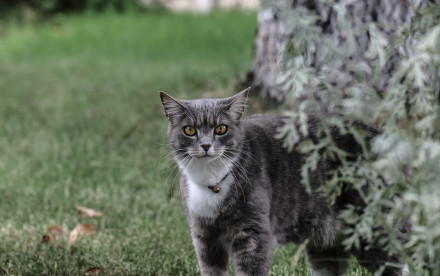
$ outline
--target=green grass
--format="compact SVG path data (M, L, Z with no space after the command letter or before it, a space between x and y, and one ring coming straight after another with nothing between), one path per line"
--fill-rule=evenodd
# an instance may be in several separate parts
M251 66L253 41L256 25L255 13L218 12L208 16L158 14L88 15L61 17L52 22L38 25L9 25L0 38L0 275L83 275L89 267L99 266L104 275L190 275L199 273L177 187L170 198L169 192L173 182L173 173L167 180L166 165L157 167L159 160L168 153L166 134L167 123L156 91L163 90L177 96L194 98L209 94L226 95L232 92L233 83ZM303 254L294 262L296 247L291 245L275 252L271 275L306 274ZM70 249L66 245L68 232L81 222L91 223L99 228L96 235L79 239ZM64 232L61 241L55 245L42 244L40 240L48 228L57 224L62 225ZM104 212L103 218L86 219L76 216L74 208L77 203ZM358 275L359 268L354 264L351 275Z

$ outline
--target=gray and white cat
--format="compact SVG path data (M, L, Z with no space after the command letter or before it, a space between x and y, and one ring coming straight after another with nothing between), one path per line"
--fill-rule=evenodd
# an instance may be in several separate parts
M340 195L333 206L329 206L318 190L325 177L325 171L332 168L335 164L321 164L311 175L312 194L307 193L301 181L301 168L305 157L296 149L288 153L281 140L274 138L278 127L283 126L283 117L275 115L256 115L241 120L248 94L249 88L231 97L222 99L178 100L160 91L160 96L166 115L169 120L168 137L175 159L179 167L181 195L202 275L228 275L228 259L231 254L236 275L267 275L270 268L272 251L275 246L289 242L300 243L307 241L306 256L313 275L345 275L351 253L358 259L359 263L373 273L385 264L392 263L384 270L383 275L403 275L398 256L388 256L382 248L374 244L362 244L361 249L345 252L341 245L343 228L351 227L338 218L338 213L349 204L362 206L362 201L356 192L349 190ZM360 151L360 147L350 135L341 135L334 130L334 139L342 149L354 153Z

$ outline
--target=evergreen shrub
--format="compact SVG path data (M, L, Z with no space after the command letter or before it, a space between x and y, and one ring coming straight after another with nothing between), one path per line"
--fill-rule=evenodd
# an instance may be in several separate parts
M283 72L280 82L286 91L285 110L290 122L280 129L278 135L288 148L299 147L309 156L303 168L304 184L308 188L307 175L322 159L339 160L343 165L334 175L330 175L323 189L330 203L336 199L343 183L348 183L362 193L367 207L360 216L356 210L358 206L350 206L342 215L343 219L357 226L346 233L347 237L344 244L347 248L360 246L360 240L376 240L391 253L399 252L403 253L403 262L408 264L412 275L440 275L440 99L440 5L434 1L409 0L405 1L347 1L315 0L313 5L299 5L293 8L285 1L271 7L283 10L283 19L290 39L285 43L279 64ZM341 133L351 133L361 144L366 134L352 123L356 120L361 120L368 124L375 124L381 132L373 141L370 150L365 146L365 158L352 163L345 162L345 156L328 135L330 125L338 127ZM410 20L394 25L392 19L385 21L364 20L353 13L359 5L386 5L396 3L409 7ZM302 141L298 138L307 133L306 123L311 111L321 118L318 130L324 138L318 142ZM402 220L410 220L412 226L406 240L398 239L396 229ZM319 26L331 16L335 18L328 27L333 31ZM386 238L380 236L377 227L384 228L390 235ZM325 116L328 112L341 113L343 117ZM368 184L369 194L364 194L360 188ZM299 127L292 127L292 121L299 122ZM309 6L320 7L321 14ZM365 49L360 48L361 42L366 42Z

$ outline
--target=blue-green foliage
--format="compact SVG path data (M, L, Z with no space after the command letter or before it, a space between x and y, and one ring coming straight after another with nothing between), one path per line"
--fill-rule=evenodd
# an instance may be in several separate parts
M362 194L368 206L360 217L355 211L356 206L349 207L341 216L348 221L356 224L356 228L345 233L350 237L344 243L346 247L360 246L360 239L377 240L391 252L403 252L403 261L409 265L413 275L440 275L440 266L438 260L440 253L440 90L440 5L425 1L405 1L411 20L397 24L386 22L363 21L351 12L355 1L317 1L325 9L331 9L335 18L333 23L334 32L326 32L318 23L325 21L320 14L304 7L287 8L282 6L286 28L293 38L285 44L281 62L283 73L280 81L287 91L286 101L291 119L301 123L298 129L289 124L279 130L279 137L285 139L285 146L291 148L297 144L301 134L307 134L306 123L309 111L313 111L321 115L321 127L318 131L325 136L329 133L329 125L339 126L341 132L350 132L361 142L365 134L354 127L342 127L355 118L376 124L381 130L381 134L373 141L372 151L376 158L370 158L350 165L346 164L330 178L323 190L331 202L337 197L341 182L351 183L357 189L368 183L370 194ZM317 165L319 157L318 152L325 151L324 158L344 160L344 156L329 136L316 144L306 141L300 146L309 156L303 168L304 184L307 188L307 173ZM396 234L399 221L409 218L413 227L406 242L399 241ZM373 229L381 225L390 234L389 238L380 237ZM343 118L325 117L323 110L346 114ZM369 39L363 47L359 42L361 37ZM311 52L316 60L311 63Z

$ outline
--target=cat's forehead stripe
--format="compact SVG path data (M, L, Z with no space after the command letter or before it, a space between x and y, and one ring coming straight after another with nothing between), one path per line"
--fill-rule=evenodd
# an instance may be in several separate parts
M196 120L195 125L212 125L216 124L216 120L221 113L221 106L218 100L194 100L188 101L188 105L191 109L191 111L197 116L194 116Z

